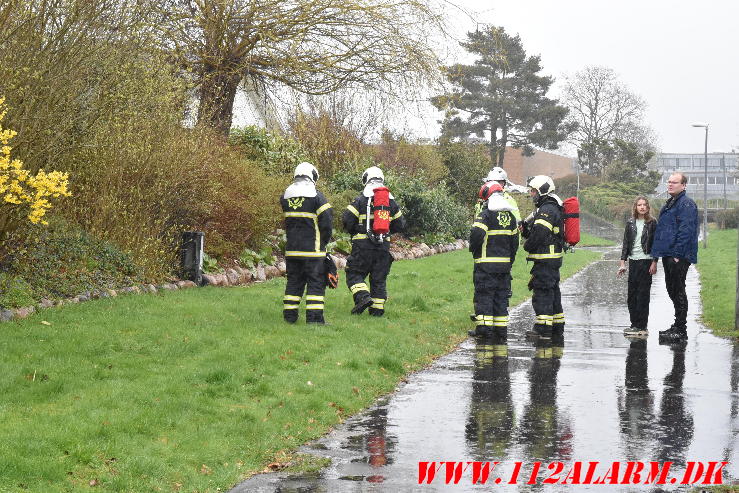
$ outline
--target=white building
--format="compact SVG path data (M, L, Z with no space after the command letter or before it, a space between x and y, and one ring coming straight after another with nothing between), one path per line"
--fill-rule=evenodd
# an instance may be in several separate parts
M655 193L659 195L665 195L667 178L674 172L681 172L688 178L687 193L699 201L703 200L705 177L705 158L703 153L697 154L659 153L648 163L649 169L661 172L661 179ZM739 154L733 153L708 153L707 184L709 207L723 207L723 198L734 201L739 200Z

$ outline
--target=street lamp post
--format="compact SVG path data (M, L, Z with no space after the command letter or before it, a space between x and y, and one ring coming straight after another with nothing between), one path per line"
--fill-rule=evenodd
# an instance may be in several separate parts
M700 127L705 128L704 160L704 200L703 223L703 245L704 249L707 248L707 238L708 234L707 223L708 206L707 197L707 179L708 169L707 146L709 124L707 123L696 122L691 125L694 127Z

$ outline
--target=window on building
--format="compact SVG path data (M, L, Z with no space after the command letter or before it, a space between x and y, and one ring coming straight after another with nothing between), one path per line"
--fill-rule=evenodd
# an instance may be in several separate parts
M709 176L708 179L708 184L715 184L717 183L716 178L715 176Z
M678 158L678 169L683 170L692 168L691 167L691 159L689 158Z

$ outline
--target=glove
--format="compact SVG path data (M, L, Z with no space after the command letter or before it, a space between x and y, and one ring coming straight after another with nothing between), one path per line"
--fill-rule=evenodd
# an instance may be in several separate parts
M326 286L333 290L338 287L339 277L337 269L332 257L328 254L327 254L324 261L324 267L326 275Z

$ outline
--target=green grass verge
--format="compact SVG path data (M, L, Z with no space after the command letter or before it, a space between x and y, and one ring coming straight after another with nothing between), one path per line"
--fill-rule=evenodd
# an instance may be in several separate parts
M736 228L727 230L709 230L708 248L704 250L702 242L699 244L697 268L700 274L701 288L701 296L703 311L703 322L717 334L722 336L739 337L739 331L734 330L734 313L736 288L737 232Z
M460 251L395 264L388 283L390 292L386 318L350 317L351 297L346 287L327 293L327 317L331 326L285 325L281 320L284 278L241 288L205 288L102 300L40 312L25 320L3 324L1 348L0 491L28 490L42 492L85 490L92 485L103 491L212 491L227 488L273 461L284 460L300 444L324 434L330 428L393 389L408 372L421 368L466 338L472 304L471 261L469 253ZM515 264L513 304L527 298L528 269L522 256ZM569 276L600 255L581 250L566 255L563 277Z
M580 241L577 246L581 247L585 247L587 246L591 247L606 246L612 246L616 244L615 242L607 239L598 237L587 233L581 232L580 237Z

